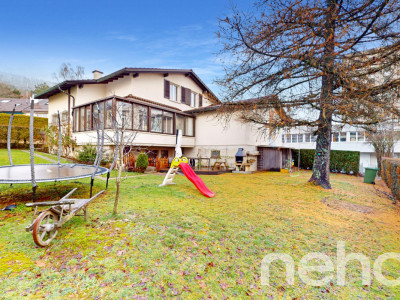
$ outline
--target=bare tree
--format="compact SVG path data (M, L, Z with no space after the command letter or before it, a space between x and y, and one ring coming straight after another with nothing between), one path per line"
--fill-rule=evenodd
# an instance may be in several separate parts
M332 124L366 125L375 124L385 119L389 115L400 116L400 111L394 103L398 100L388 96L396 89L400 81L398 76L384 76L387 70L398 65L400 58L400 33L397 25L400 18L400 7L399 0L267 0L260 0L247 12L232 8L232 14L221 21L219 35L225 44L220 54L225 61L225 76L218 81L226 93L225 102L234 103L238 100L251 97L257 98L249 105L227 105L227 109L243 110L242 120L256 124L270 132L292 127L309 126L316 129L316 152L314 160L313 171L310 181L325 188L331 188L329 177L329 168L332 128Z
M388 123L386 124L380 124L375 126L371 126L367 128L367 137L368 141L374 148L377 159L378 168L379 168L378 174L380 175L381 171L381 163L383 157L393 157L394 147L395 143L399 140L399 135L394 129L394 123Z
M113 125L114 130L105 130L105 139L113 148L113 154L116 159L115 169L117 170L116 181L116 191L114 201L113 214L116 215L120 196L120 190L121 184L126 178L122 178L122 173L125 169L125 158L134 150L133 143L137 135L137 132L132 130L132 106L128 105L124 105L124 102L117 101L116 104L115 113L111 112L107 114L106 125L109 129ZM94 122L96 122L98 118L94 117ZM108 172L107 179L111 176ZM112 165L110 169L112 169Z
M53 73L53 77L57 80L57 82L68 80L78 80L83 78L84 74L84 67L78 65L74 67L69 63L62 63L57 73Z

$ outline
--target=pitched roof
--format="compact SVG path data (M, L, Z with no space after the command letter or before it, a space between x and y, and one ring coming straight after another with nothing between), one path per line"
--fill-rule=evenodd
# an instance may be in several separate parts
M188 77L192 79L195 83L199 85L203 91L207 91L209 93L219 102L219 100L209 88L205 84L194 72L192 69L173 69L151 68L124 68L119 70L108 75L102 77L98 79L93 79L71 80L64 81L50 88L35 96L36 99L41 99L48 98L60 92L59 89L66 90L71 87L80 84L105 84L113 81L123 77L130 74L149 73L157 73L166 75L170 73L179 74L184 74Z
M241 105L243 106L261 104L266 100L269 99L273 99L278 97L275 95L271 95L269 96L254 98L252 98L236 101L220 103L221 104L216 104L208 106L196 108L195 109L187 110L186 113L192 114L210 111L214 111L226 107L233 107Z
M0 112L5 113L11 113L15 106L15 112L20 113L25 113L30 111L30 99L24 98L0 98ZM42 112L47 113L48 111L48 99L44 99L34 104L34 111L37 112Z

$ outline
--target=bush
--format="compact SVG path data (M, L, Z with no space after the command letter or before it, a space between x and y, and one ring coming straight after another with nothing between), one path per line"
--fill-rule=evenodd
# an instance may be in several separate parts
M392 158L382 158L381 167L381 176L384 181L385 181L386 185L390 188L395 199L399 200L400 198L400 159Z
M147 154L144 153L140 153L137 158L136 163L136 169L140 172L144 172L148 166L149 165L148 158Z
M331 150L330 163L330 168L331 172L339 172L349 174L358 174L359 170L360 152L352 151L345 151ZM315 150L311 149L300 149L300 168L305 169L312 169L315 155ZM298 162L299 151L294 149L293 154L294 165L296 166L298 165L297 160Z
M88 163L92 163L95 161L97 152L96 149L96 147L90 144L86 144L88 145L84 145L78 155L78 160L82 162Z

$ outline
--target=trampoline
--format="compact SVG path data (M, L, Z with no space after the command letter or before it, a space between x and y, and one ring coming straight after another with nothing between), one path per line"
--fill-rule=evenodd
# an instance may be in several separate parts
M6 166L0 166L0 184L8 184L31 183L33 194L33 200L35 203L37 183L42 182L54 182L72 180L91 177L90 188L90 197L92 197L92 191L95 176L101 175L107 173L106 188L107 189L111 170L114 168L118 153L119 131L115 120L113 116L113 122L116 138L116 147L112 164L108 169L100 166L102 160L105 134L104 123L98 106L97 105L98 117L94 123L96 128L97 136L97 140L96 157L93 165L73 163L61 164L62 135L60 115L58 112L58 127L59 131L58 150L58 162L51 164L35 164L34 159L34 142L33 133L34 109L34 102L32 99L30 107L29 137L30 159L30 164L18 165L14 165L11 156L11 136L12 124L15 111L15 106L10 117L7 135L7 147L9 160L10 164ZM102 132L100 136L100 129Z
M77 179L91 177L97 166L81 164L64 164L60 165L56 164L35 164L35 176L36 182L54 182ZM0 167L0 184L30 183L31 183L31 165L14 165L12 166L4 166ZM95 174L95 176L101 175L107 173L108 169L99 166Z

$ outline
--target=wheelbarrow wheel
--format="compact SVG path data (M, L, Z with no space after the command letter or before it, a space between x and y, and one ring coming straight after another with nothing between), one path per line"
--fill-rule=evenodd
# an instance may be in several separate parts
M50 211L43 211L37 218L34 223L33 230L32 232L34 241L38 246L43 247L48 246L52 240L56 237L58 231L57 229L57 225L59 218L56 214Z

